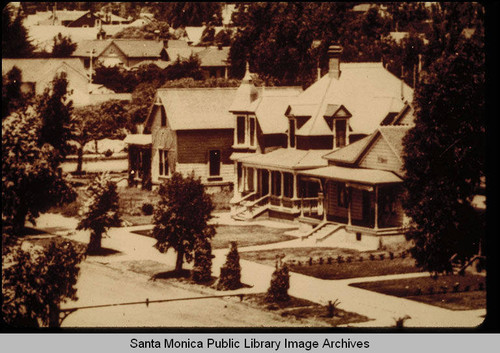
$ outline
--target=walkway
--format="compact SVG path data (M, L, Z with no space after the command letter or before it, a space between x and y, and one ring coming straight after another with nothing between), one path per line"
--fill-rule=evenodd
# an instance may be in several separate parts
M291 273L289 295L306 299L325 305L330 300L338 299L341 303L339 307L344 310L355 312L370 317L373 321L350 326L369 327L393 327L396 319L409 315L412 318L405 322L405 327L475 327L483 321L486 310L454 311L406 299L387 295L349 286L351 283L426 276L426 273L416 273L338 280L323 280L296 273ZM175 261L175 252L170 251L166 254L159 253L154 247L155 240L149 237L141 236L130 232L141 229L150 229L152 226L135 226L137 227L114 228L109 231L108 237L103 239L103 247L113 249L122 252L122 256L92 257L96 260L104 263L134 260L150 260L165 264L173 269ZM242 268L242 282L251 285L251 288L243 288L230 293L255 293L267 291L274 267L243 260L239 260ZM59 229L57 233L85 243L89 241L89 232L74 231L75 222L70 219L42 216L37 225L38 229ZM213 275L218 277L220 268L225 261L228 249L218 249L213 252L215 256L213 260ZM300 239L280 243L238 249L242 252L257 249L284 248L294 244L299 244ZM273 226L289 228L289 225L277 224L273 222ZM225 220L222 216L219 220L220 224ZM189 264L184 267L189 268Z

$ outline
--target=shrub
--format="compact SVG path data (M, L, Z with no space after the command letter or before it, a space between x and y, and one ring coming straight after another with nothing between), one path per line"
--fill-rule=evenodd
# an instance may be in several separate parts
M346 260L348 262L346 263L351 263L352 261L352 256L348 256Z
M431 295L434 294L434 286L433 288L432 286L428 288L429 295L430 293Z
M240 288L242 286L241 279L241 269L239 261L239 255L236 242L231 242L231 247L226 259L226 263L221 267L219 281L217 285L217 290L232 290Z
M344 262L343 256L342 255L338 255L337 258L337 262L340 264Z
M313 260L311 256L309 259L309 262L308 262L311 267L313 264Z
M332 259L333 261L332 257L328 257L327 260L327 264L332 264Z
M470 286L468 284L466 287L465 285L464 291L467 292L470 290Z
M390 260L393 260L394 258L394 253L393 252L389 252L389 256Z
M406 255L406 251L403 251L401 254L401 258L404 259L405 258L407 254Z
M144 215L152 215L154 211L154 206L150 203L144 203L141 208Z
M359 259L360 262L363 262L364 259L363 256L360 256Z
M459 290L460 283L458 282L456 282L453 286L453 290L454 292L458 292Z
M416 295L421 295L422 294L422 290L419 286L418 288L417 286Z
M333 318L335 316L336 312L336 310L341 302L337 299L336 299L332 302L333 301L328 301L327 308L327 317Z
M380 260L384 260L385 258L385 254L379 254L379 256Z
M411 317L407 315L406 316L398 318L399 319L394 319L395 321L395 326L393 327L399 328L403 328L404 326L404 322L409 319L411 319Z
M323 265L324 261L322 257L320 257L319 260L319 264L322 265Z
M374 261L375 260L375 256L372 254L370 254L369 257L371 261Z
M192 277L195 282L200 283L204 283L210 281L212 277L211 278L212 259L215 256L212 253L211 239L213 235L197 237L195 244L194 257L194 265L192 271ZM214 227L211 227L206 230L212 233L216 233Z
M267 290L266 300L271 302L288 301L290 298L288 294L289 284L289 273L288 268L285 263L280 267L277 262L276 268L272 275L269 289Z
M104 152L104 156L107 157L107 158L112 156L113 152L111 149L109 149Z
M448 289L449 288L445 285L440 287L442 288L441 289L443 293L447 293Z
M482 291L483 289L484 291L484 283L482 282L481 281L478 285L478 290Z

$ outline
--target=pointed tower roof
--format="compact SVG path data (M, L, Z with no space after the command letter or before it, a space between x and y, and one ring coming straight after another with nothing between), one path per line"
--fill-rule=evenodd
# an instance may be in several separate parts
M257 106L259 95L258 91L253 82L250 71L249 67L249 63L247 61L246 66L246 71L241 83L237 91L233 102L230 107L229 112L254 112Z

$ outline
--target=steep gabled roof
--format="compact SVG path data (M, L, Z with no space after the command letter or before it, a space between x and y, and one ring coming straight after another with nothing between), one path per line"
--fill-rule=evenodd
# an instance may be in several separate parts
M403 139L412 127L410 126L382 126L378 129L381 135L389 145L391 149L400 161L403 162L403 151L404 153Z
M331 161L343 163L348 164L354 164L359 158L366 148L377 134L373 134L365 137L357 141L325 155L324 158Z
M156 96L160 101L165 110L168 121L172 130L189 130L212 129L234 129L234 119L233 115L229 113L229 107L236 92L236 88L164 88L158 90ZM146 122L147 127L152 123L153 116L151 113Z
M303 90L299 87L268 87L259 89L261 98L258 100L258 104L255 110L256 116L263 133L266 134L272 134L285 133L288 127L288 120L285 115L286 108L289 104L290 100L299 95Z
M16 59L2 59L2 76L8 72L15 66L21 70L22 74L22 82L37 82L47 74L52 74L58 70L62 66L75 71L83 77L87 78L85 70L80 60L76 58L47 58L43 59L21 58Z
M373 132L389 112L399 112L403 106L401 98L401 81L383 67L381 63L342 63L340 67L341 73L339 80L327 74L308 88L298 97L290 103L290 114L297 116L311 116L310 120L299 129L295 134L305 136L312 136L323 135L331 132L324 118L328 105L344 105L353 116L348 120L354 134L368 134ZM413 91L408 85L403 83L403 98L412 101Z
M294 170L306 169L322 167L327 165L327 161L321 157L329 150L301 150L280 148L265 154L253 154L249 156L243 156L235 159L241 162L245 163L246 165L253 164L259 165L260 167L264 167L284 169L296 169Z
M72 56L79 57L90 57L91 50L94 50L93 57L100 56L104 51L112 42L112 40L85 40L78 43L77 49L73 52Z
M160 54L164 46L162 41L153 40L133 39L116 39L112 41L126 56L131 58L150 57L160 57Z
M205 67L214 67L227 66L227 60L229 52L230 47L223 47L220 49L217 47L209 47L197 53L199 58L201 62L200 66Z

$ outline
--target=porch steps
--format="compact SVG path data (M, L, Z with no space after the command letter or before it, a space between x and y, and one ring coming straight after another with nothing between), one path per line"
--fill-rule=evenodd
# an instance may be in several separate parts
M246 209L241 210L233 215L232 216L233 219L241 221L247 221L255 218L262 214L264 212L268 210L268 205L266 205L255 209L254 208L251 212L250 210L245 208Z
M344 225L335 224L329 223L326 224L326 225L313 234L313 238L314 238L316 242L321 242L337 231L342 228L344 228Z

